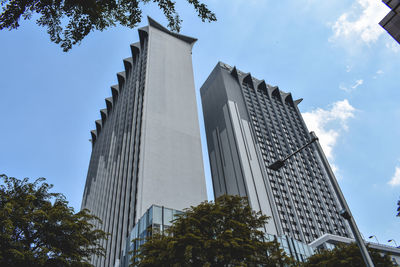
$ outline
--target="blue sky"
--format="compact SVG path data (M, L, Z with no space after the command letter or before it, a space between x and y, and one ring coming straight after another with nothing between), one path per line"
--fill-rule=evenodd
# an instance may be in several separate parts
M188 5L179 0L178 10L183 20L182 33L199 39L193 49L193 63L197 95L200 87L219 60L235 66L239 69L293 94L294 98L305 98L299 106L311 131L315 130L334 169L347 201L364 236L376 235L381 243L387 244L387 239L395 239L400 246L400 218L395 217L400 188L400 119L399 90L400 46L377 24L389 10L380 0L329 0L323 1L311 0L281 1L235 0L229 1L207 0L207 4L217 15L218 23L202 23ZM72 206L79 210L91 151L90 132L95 126L94 121L100 118L99 110L105 107L104 98L111 95L110 86L117 83L116 73L123 70L122 59L130 57L130 43L138 41L137 31L121 27L113 28L103 32L93 32L78 46L66 53L50 41L45 29L37 27L33 21L25 21L17 31L0 31L0 152L0 172L15 177L46 177L54 186L54 191L64 193ZM198 98L204 158L209 197L212 198L208 161L200 103ZM166 20L155 5L144 5L144 12L166 26ZM147 24L145 18L141 26Z

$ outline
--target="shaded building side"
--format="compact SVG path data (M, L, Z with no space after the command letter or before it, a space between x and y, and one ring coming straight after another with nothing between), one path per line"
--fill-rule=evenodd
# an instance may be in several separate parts
M267 233L279 236L288 236L300 241L308 243L326 233L350 238L349 226L339 214L341 209L329 179L314 146L310 146L287 161L286 166L277 173L267 168L270 164L294 151L308 142L311 138L297 106L301 100L294 101L290 93L285 93L263 81L220 62L217 65L201 88L201 94L212 178L215 197L225 194L247 196L253 209L272 217L265 227Z
M400 44L400 0L383 0L383 1L391 10L382 20L379 24Z

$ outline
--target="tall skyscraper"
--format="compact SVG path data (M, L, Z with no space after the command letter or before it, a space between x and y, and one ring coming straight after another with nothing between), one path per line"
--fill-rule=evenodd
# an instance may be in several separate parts
M306 148L288 160L283 168L278 173L267 168L272 163L286 156L312 139L298 108L301 99L293 100L292 95L267 84L264 80L260 80L220 62L216 66L201 88L201 94L213 185L216 197L225 194L247 196L253 209L272 217L266 227L266 232L278 236L287 236L308 244L324 234L332 234L344 237L352 237L347 223L339 214L341 208L328 176L329 175L313 145Z
M95 266L113 266L121 255L121 250L126 247L125 241L129 232L151 205L165 206L174 209L181 210L192 205L196 205L207 198L206 191L201 146L191 55L192 47L196 39L171 32L149 18L149 25L138 30L140 41L131 45L132 57L123 60L125 71L117 74L118 85L111 86L112 97L105 98L106 108L100 111L101 119L95 122L96 130L91 131L93 148L81 208L87 208L104 222L99 227L110 234L108 241L103 242L106 252L106 257L93 257L92 262Z
M391 10L382 20L379 24L400 44L400 0L383 0L383 1Z

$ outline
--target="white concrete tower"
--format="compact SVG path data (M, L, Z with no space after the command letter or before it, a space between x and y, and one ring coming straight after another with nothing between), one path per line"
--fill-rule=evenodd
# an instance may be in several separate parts
M198 204L207 199L201 147L200 135L191 56L192 47L196 39L171 32L148 17L149 25L139 29L140 42L131 45L132 57L124 60L125 71L117 74L118 84L111 87L112 97L106 98L106 109L100 110L101 120L96 120L96 130L91 131L93 147L82 204L82 208L87 208L104 222L98 227L111 234L108 240L103 242L106 252L106 257L93 257L92 262L95 266L113 266L115 261L119 258L127 235L137 221L152 204L163 206L179 210Z

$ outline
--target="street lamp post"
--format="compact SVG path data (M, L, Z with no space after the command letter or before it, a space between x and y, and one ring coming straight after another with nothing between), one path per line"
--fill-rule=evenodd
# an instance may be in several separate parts
M340 205L342 209L339 213L344 218L347 220L354 236L357 244L360 250L365 263L367 267L374 267L373 263L357 226L348 206L346 201L340 188L338 184L334 174L326 158L318 141L318 139L314 132L310 132L312 138L309 142L298 149L284 158L283 159L279 159L270 165L268 168L277 171L284 166L286 160L310 145L315 142L316 144L316 149L324 166L327 171L329 179L337 196Z
M280 168L284 166L286 160L288 159L299 152L305 148L309 146L314 142L318 140L318 139L315 135L309 142L298 149L285 157L286 158L280 159L279 159L267 167L275 171L279 170Z
M389 244L390 242L394 242L394 243L397 248L397 244L395 240L393 239L388 240Z
M379 245L379 242L376 236L374 235L372 235L367 238L372 239L374 236L376 240Z

